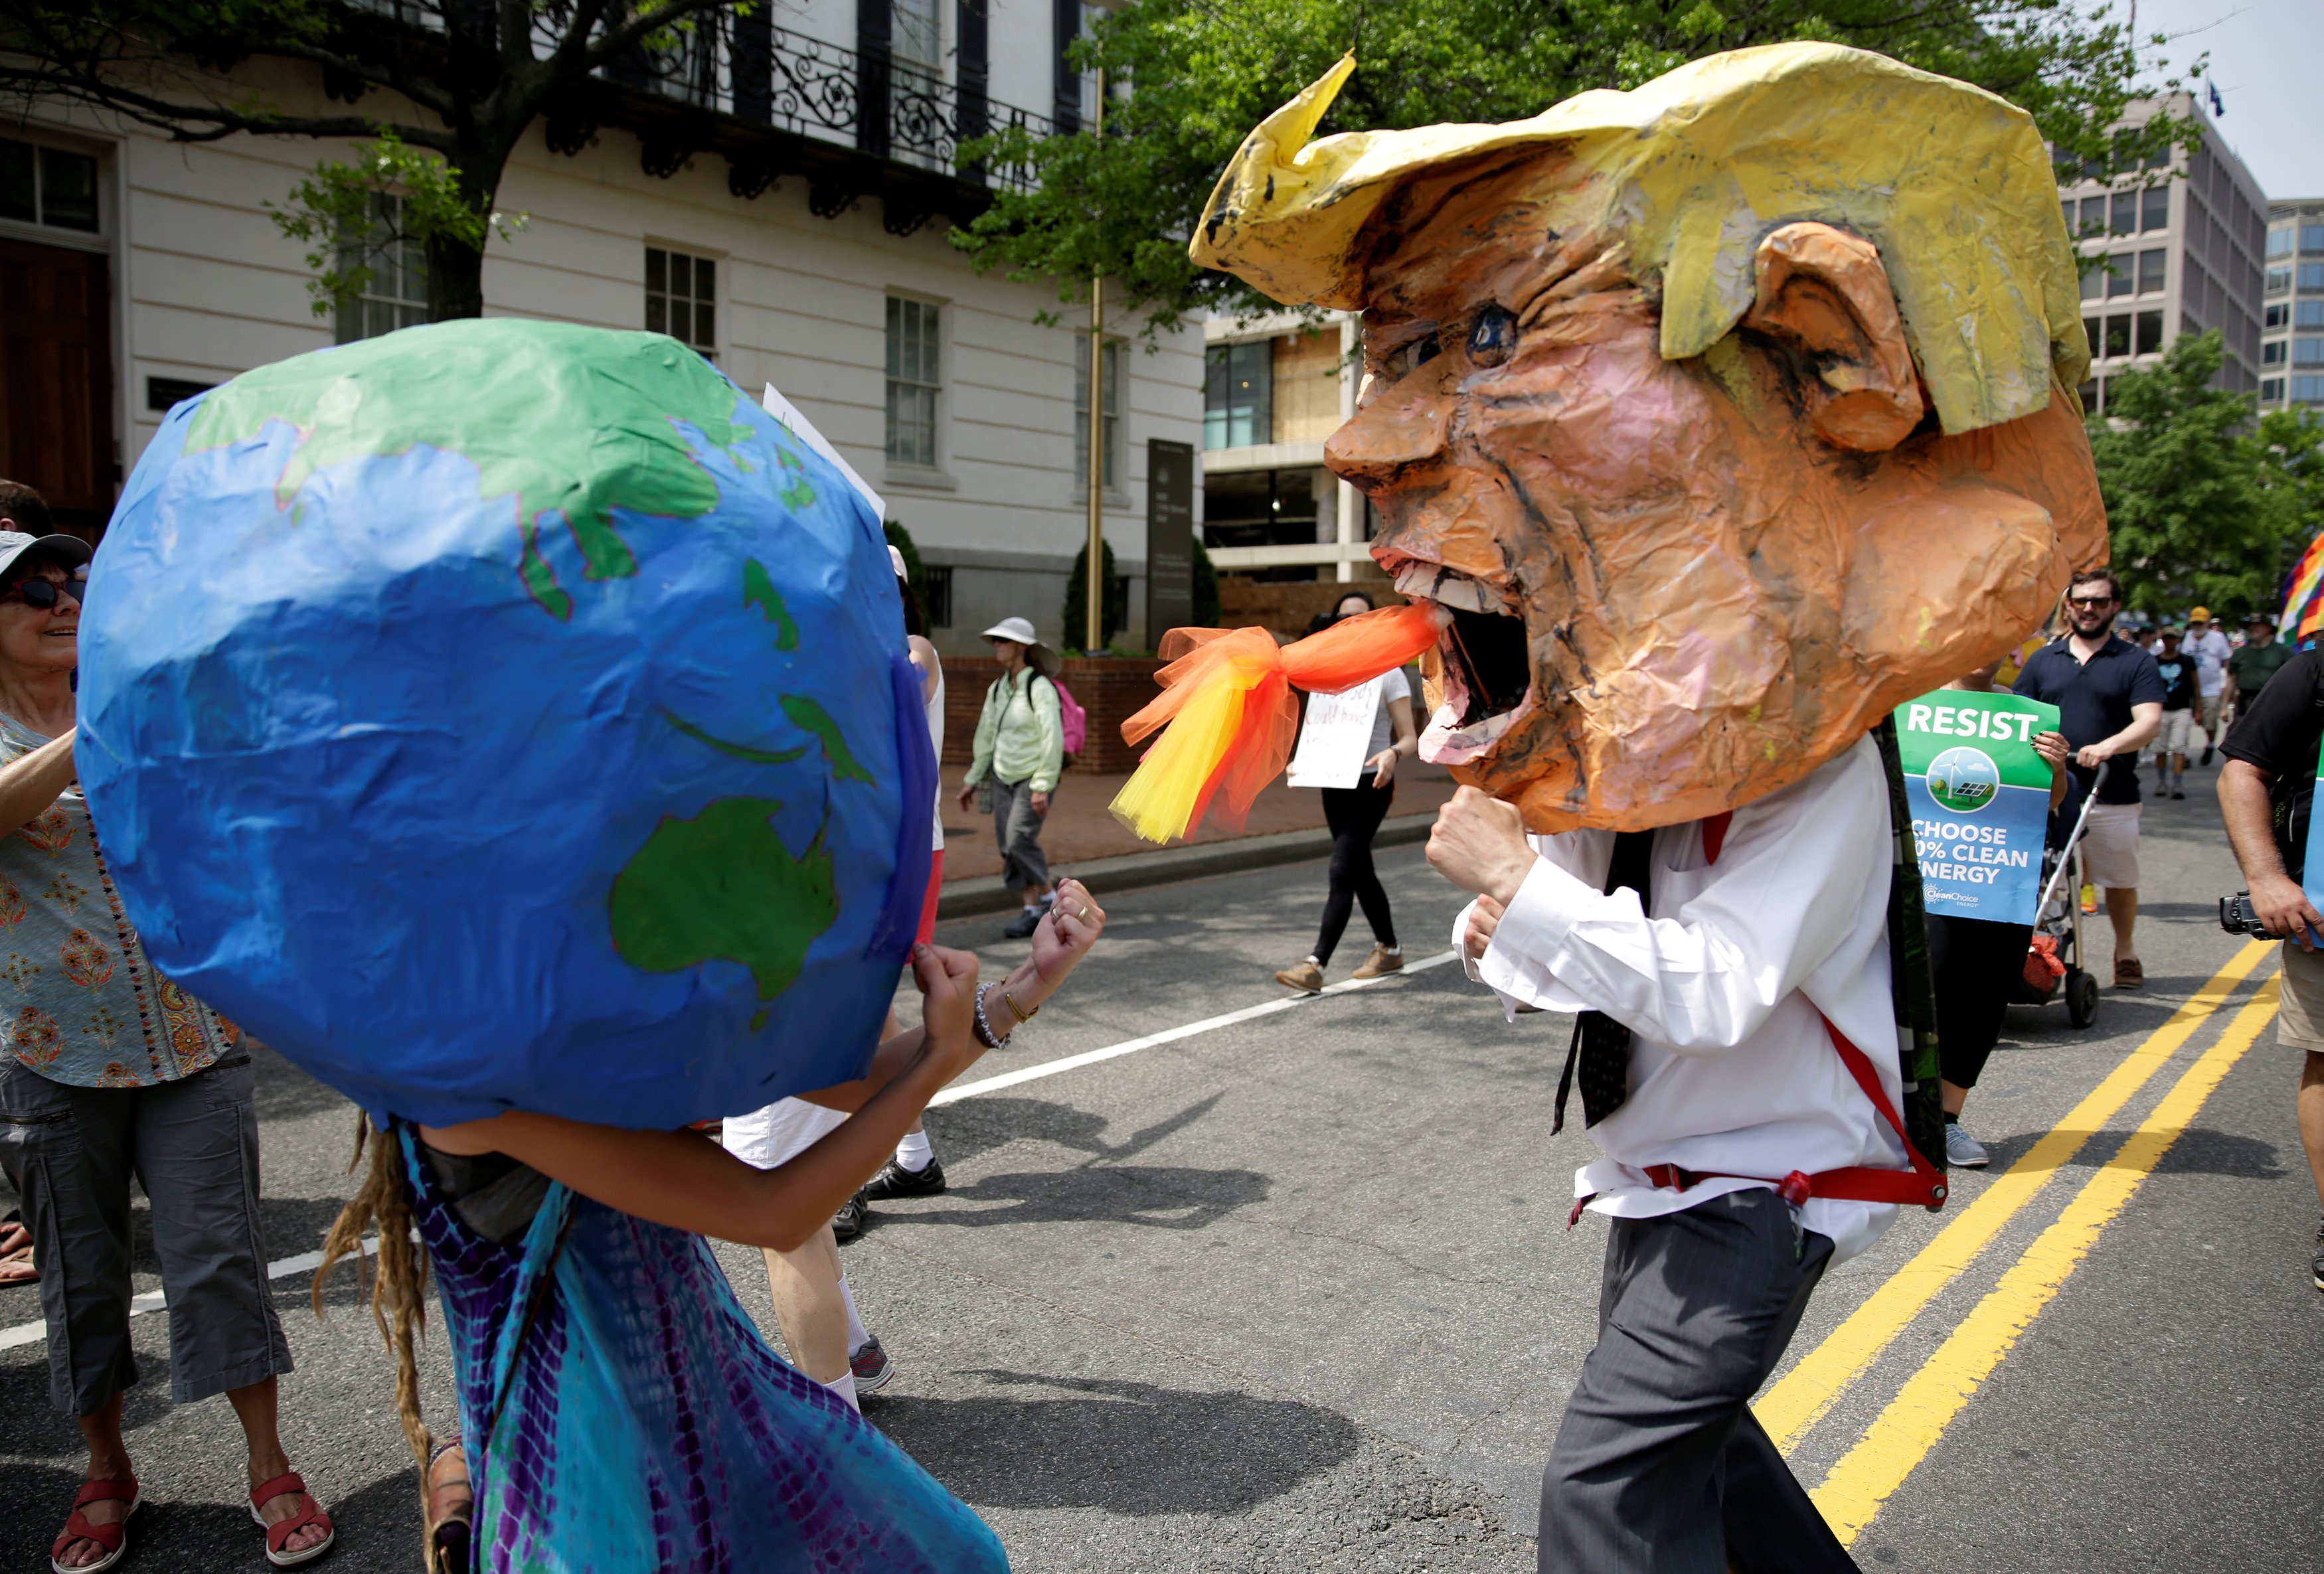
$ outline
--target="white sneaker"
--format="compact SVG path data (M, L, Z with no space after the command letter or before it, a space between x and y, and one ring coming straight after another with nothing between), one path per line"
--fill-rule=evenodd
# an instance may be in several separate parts
M1990 1158L1986 1149L1967 1133L1958 1122L1948 1122L1945 1128L1945 1147L1948 1163L1950 1166L1963 1168L1978 1168L1987 1166Z

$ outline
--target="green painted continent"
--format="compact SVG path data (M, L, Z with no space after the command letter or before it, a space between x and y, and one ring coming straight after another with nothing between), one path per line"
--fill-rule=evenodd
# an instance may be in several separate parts
M839 910L831 858L819 833L802 856L790 853L770 822L782 805L772 799L740 797L715 801L691 820L667 815L616 878L609 899L614 947L626 961L649 971L669 973L717 958L737 962L751 970L761 1000L772 999L795 981L810 944L835 923Z
M592 581L634 575L636 558L612 522L615 509L659 517L696 518L716 508L720 492L673 423L688 422L713 444L730 448L752 430L735 420L736 390L696 354L666 336L498 318L438 324L262 366L210 392L195 414L185 445L188 453L250 439L278 418L305 436L277 483L277 503L287 507L315 472L366 456L402 454L423 445L463 456L478 466L483 497L513 494L523 543L520 574L531 596L559 619L570 615L571 598L538 548L537 531L554 512L567 520Z

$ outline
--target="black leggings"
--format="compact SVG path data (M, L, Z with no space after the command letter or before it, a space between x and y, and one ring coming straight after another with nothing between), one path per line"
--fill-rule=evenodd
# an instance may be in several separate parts
M1396 944L1392 918L1387 896L1375 872L1371 856L1371 842L1392 801L1394 787L1373 787L1368 778L1353 788L1322 788L1327 824L1333 835L1328 890L1315 956L1318 962L1327 964L1348 923L1352 903L1360 901L1379 944Z
M2000 1033L2008 999L2024 969L2031 935L2031 925L1932 915L1927 922L1938 1020L1942 1079L1964 1089L1974 1088Z

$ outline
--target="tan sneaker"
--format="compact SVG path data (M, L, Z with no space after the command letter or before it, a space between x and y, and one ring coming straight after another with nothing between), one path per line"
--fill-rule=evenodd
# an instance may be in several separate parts
M1403 969L1406 959L1400 951L1392 952L1385 946L1376 944L1363 963L1353 971L1351 977L1360 980L1376 978Z
M1324 986L1324 979L1320 967L1314 962L1303 960L1290 967L1277 971L1274 974L1275 980L1286 987L1309 993L1319 993Z

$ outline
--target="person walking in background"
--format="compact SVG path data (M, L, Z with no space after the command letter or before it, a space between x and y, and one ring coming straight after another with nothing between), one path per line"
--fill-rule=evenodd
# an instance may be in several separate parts
M2163 681L2165 692L2154 756L2159 790L2174 799L2184 799L2183 781L2193 718L2199 697L2197 662L2184 652L2181 636L2176 630L2164 630L2160 636L2160 649L2155 652L2158 671Z
M1355 906L1360 903L1374 935L1374 947L1351 976L1365 980L1402 969L1405 960L1395 933L1389 904L1372 861L1371 843L1393 800L1397 763L1416 754L1417 732L1413 718L1410 683L1403 669L1397 667L1384 676L1359 779L1352 787L1321 787L1327 823L1333 836L1328 889L1316 946L1304 960L1273 974L1277 982L1311 994L1323 988L1323 974ZM1357 590L1342 598L1332 614L1308 629L1312 634L1341 620L1375 609L1370 594Z
M2226 664L2234 649L2226 635L2211 621L2208 607L2197 606L2190 612L2189 631L2181 649L2197 662L2199 724L2206 741L2199 763L2207 767L2212 763L2220 735L2220 716L2224 700Z
M1956 1167L1985 1167L1989 1155L1960 1125L1960 1113L1998 1039L2010 996L2023 977L2031 939L2031 925L1932 913L1925 917L1937 1010L1946 1161ZM2032 745L2052 768L2050 807L2053 813L2067 795L2069 744L2061 732L2035 733ZM2002 693L1993 681L2001 663L1998 658L1947 685L1949 691Z
M2226 728L2232 729L2236 719L2295 654L2288 647L2276 641L2274 618L2264 612L2254 612L2247 621L2244 643L2227 660L2223 713Z
M2154 658L2112 631L2121 603L2119 585L2110 570L2096 569L2077 573L2068 591L2069 632L2029 658L2012 692L2060 707L2063 733L2074 749L2073 788L2059 816L2070 820L2079 814L2081 792L2097 792L2082 843L2087 879L2103 890L2114 936L2115 988L2143 988L2143 967L2135 950L2141 797L2136 770L2136 755L2160 731L2165 688Z
M2295 1097L2295 1117L2320 1205L2324 1208L2324 937L2319 937L2324 919L2303 887L2320 742L2324 733L2324 651L2298 652L2253 698L2223 750L2227 756L2217 787L2225 828L2249 892L2250 908L2270 934L2282 938L2278 1036L2280 1047L2303 1056ZM2324 1223L2319 1223L2311 1266L2312 1284L2324 1293Z
M1054 678L1055 654L1040 642L1029 620L1011 616L984 631L1003 670L988 690L974 737L973 758L957 795L961 809L971 809L976 787L990 778L995 833L1003 862L1003 883L1020 898L1023 911L1003 932L1010 939L1028 938L1053 901L1054 884L1038 837L1065 762L1062 707Z
M278 1378L293 1366L273 1305L258 1217L259 1155L253 1061L236 1029L154 971L124 913L75 776L75 692L80 587L91 549L76 537L0 533L0 867L14 994L0 1068L0 1161L22 1194L23 1220L38 1254L52 1402L78 1420L88 1450L87 1475L51 1554L56 1569L108 1569L121 1559L142 1491L122 1430L124 1394L139 1380L131 1339L133 1176L146 1194L169 1317L171 1402L185 1404L225 1393L245 1434L249 1512L263 1528L267 1560L285 1568L319 1558L335 1541L334 1524L285 1457L278 1431ZM32 515L21 489L9 517Z

